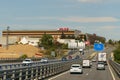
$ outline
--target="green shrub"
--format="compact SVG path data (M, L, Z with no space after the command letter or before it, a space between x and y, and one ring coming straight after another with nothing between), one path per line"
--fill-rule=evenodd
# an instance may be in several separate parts
M25 54L24 54L18 58L23 59L24 59L29 57Z
M120 63L120 49L119 48L115 50L114 51L114 60L119 63Z

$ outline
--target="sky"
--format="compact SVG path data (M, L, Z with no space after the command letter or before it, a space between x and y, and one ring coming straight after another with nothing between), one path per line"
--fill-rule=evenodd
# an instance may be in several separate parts
M96 33L97 35L105 37L108 41L109 39L116 40L120 40L120 34L119 36L120 28L120 0L0 0L0 31L2 34L2 31L7 29L8 25L10 28L8 29L13 30L57 30L57 29L62 27L66 27L72 30L76 30L74 29L80 30L84 33L89 33L91 34Z

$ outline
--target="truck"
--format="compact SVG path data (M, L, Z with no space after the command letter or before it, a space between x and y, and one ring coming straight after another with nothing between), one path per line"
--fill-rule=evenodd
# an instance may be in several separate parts
M82 66L83 68L88 67L89 69L92 65L92 62L88 59L84 59L82 62Z
M98 57L97 61L100 62L105 62L103 63L107 64L107 55L104 51L103 53L98 53L98 55L97 59Z

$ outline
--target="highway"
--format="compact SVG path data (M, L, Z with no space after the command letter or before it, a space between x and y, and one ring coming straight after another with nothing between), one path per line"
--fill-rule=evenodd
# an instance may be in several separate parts
M46 80L116 80L111 68L109 64L105 66L105 70L96 70L96 62L92 62L92 67L90 68L83 68L83 74L70 74L69 70L65 72L55 76L51 77L48 79ZM111 48L104 50L105 51L109 53L114 49L109 49ZM88 53L84 55L84 58L88 56L88 54L91 55ZM89 52L94 52L92 51L91 51Z
M63 73L53 77L47 80L114 80L112 77L111 73L109 69L109 66L106 66L106 70L96 70L96 62L94 62L92 67L90 68L83 68L83 74L71 74L69 73L71 72L67 71Z
M97 70L96 67L96 62L97 64L96 60L95 62L96 56L93 58L92 57L91 55L99 53L97 52L96 52L92 49L88 50L90 51L85 50L85 54L83 55L82 56L78 50L75 54L72 54L73 60L63 61L55 61L47 63L41 64L42 63L38 64L32 64L31 66L27 66L17 65L18 66L11 65L7 67L9 68L3 67L6 69L4 69L1 67L1 72L0 79L4 80L8 79L12 79L10 78L13 77L13 79L17 80L21 80L23 79L28 80L28 77L31 80L38 80L38 77L41 80L70 80L119 80L119 78L116 79L116 77L115 73L109 64L105 66L105 70ZM83 68L83 74L70 74L70 65L74 63L80 63L81 65L81 59L75 59L73 58L77 55L80 55L80 58L87 59L91 59L91 58L94 60L90 60L92 61L92 67L90 68ZM108 48L103 51L104 52L105 52L110 56L109 54L112 52L113 48ZM17 73L15 72L18 71ZM2 72L2 68L3 70ZM108 58L109 60L109 57Z

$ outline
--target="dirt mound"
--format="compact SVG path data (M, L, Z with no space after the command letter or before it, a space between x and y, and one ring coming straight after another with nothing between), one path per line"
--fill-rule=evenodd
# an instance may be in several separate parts
M8 50L5 48L0 47L0 58L17 58L24 54L27 54L28 58L29 57L37 56L34 54L38 53L37 54L40 52L40 49L31 45L25 45L19 44L21 45L9 45Z

